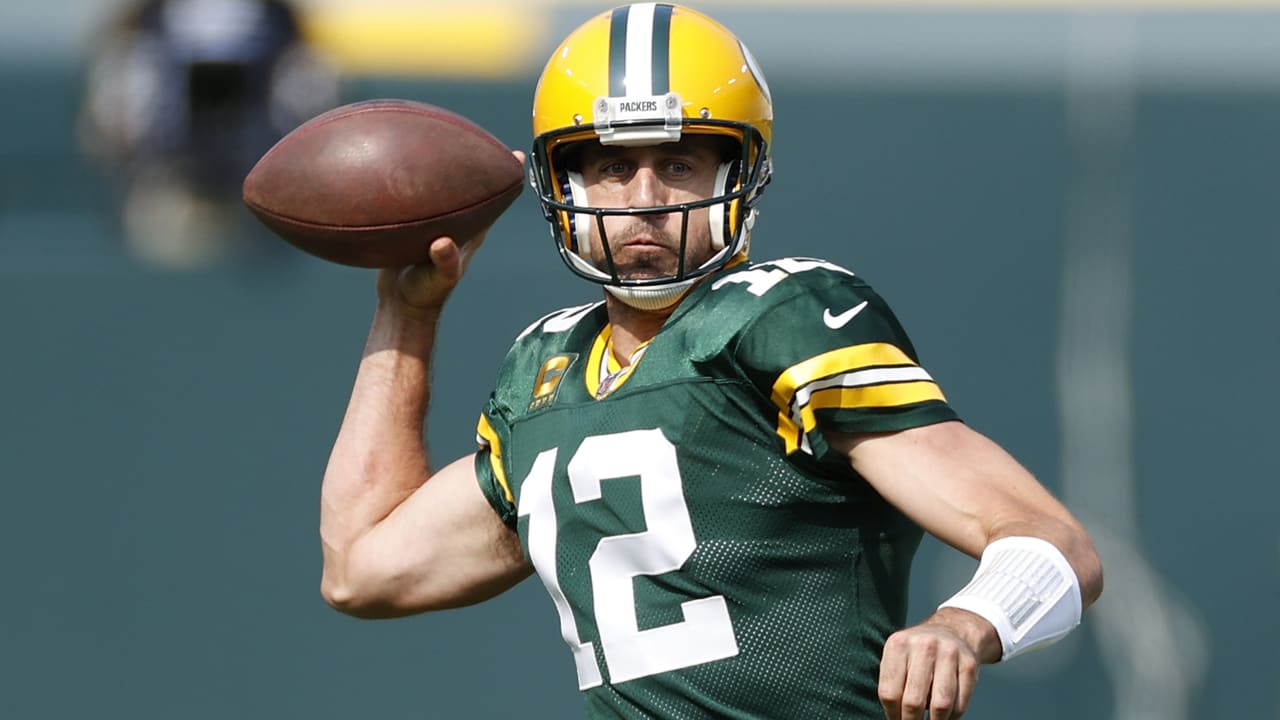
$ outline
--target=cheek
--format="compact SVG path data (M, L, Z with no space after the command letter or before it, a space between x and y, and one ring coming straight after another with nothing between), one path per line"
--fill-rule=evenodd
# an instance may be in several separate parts
M625 194L620 186L606 184L587 180L585 189L586 205L590 207L605 208L617 208L626 207Z
M710 246L709 208L699 208L689 213L689 227L688 232L690 245L696 245L697 247Z

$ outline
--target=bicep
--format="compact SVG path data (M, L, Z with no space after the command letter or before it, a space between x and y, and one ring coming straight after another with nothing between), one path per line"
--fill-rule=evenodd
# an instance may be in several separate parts
M366 587L378 589L370 599L370 615L390 616L469 605L491 598L517 584L532 572L515 531L503 523L480 489L474 469L474 455L465 456L440 470L358 541L353 551L351 572L353 584L365 583Z
M1072 515L1022 465L997 444L959 421L948 421L891 433L853 435L833 432L826 434L832 446L847 456L853 468L887 500L932 535L976 558L990 541L1003 536L1021 534L1044 537L1056 543L1070 543L1080 528Z

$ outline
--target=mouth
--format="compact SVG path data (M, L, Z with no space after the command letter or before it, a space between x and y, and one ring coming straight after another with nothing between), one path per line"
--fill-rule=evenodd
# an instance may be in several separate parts
M667 245L651 237L642 235L626 239L621 245L622 248L632 249L642 251L648 251L669 250Z
M643 253L648 254L668 252L667 248L657 244L641 243L633 243L624 246L624 250L636 253Z

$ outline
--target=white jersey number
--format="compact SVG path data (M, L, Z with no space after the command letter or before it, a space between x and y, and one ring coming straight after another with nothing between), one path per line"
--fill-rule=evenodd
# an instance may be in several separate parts
M748 292L759 297L765 294L779 283L792 275L819 269L827 270L853 276L851 271L823 260L804 258L781 258L753 265L747 269L731 273L713 283L712 290L716 291L730 285L745 285Z
M683 621L644 630L638 628L633 579L638 576L662 574L680 569L696 549L696 542L673 446L657 428L586 438L566 467L575 503L600 500L608 479L638 477L647 531L601 538L588 562L593 591L594 618L611 681L616 683L735 656L738 649L724 596L719 595L682 602ZM552 449L539 454L522 486L518 514L529 517L527 532L530 557L559 612L562 635L574 654L580 690L603 684L592 642L582 643L571 609L559 584L556 560L557 524L552 495L552 477L558 450Z

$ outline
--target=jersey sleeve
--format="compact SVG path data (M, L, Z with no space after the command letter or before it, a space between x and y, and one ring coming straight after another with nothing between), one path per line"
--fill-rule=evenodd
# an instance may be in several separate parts
M503 450L508 433L508 424L494 401L489 400L479 418L476 438L478 450L475 456L475 471L482 493L505 524L514 528L517 518L517 508L507 475Z
M786 454L805 453L820 461L847 465L846 459L834 457L821 430L825 429L848 433L892 432L958 418L935 380L921 365L909 338L884 300L860 279L845 271L823 270L794 274L782 284L793 283L745 329L736 347L736 360L760 392L769 398L777 412L776 429Z
M492 392L478 419L476 437L478 448L475 458L475 472L482 492L504 523L514 528L518 518L515 494L519 489L513 484L520 479L508 475L509 462L504 450L510 447L511 428L527 415L546 359L562 352L562 345L568 336L577 331L579 322L595 313L592 323L603 323L603 301L561 309L545 315L527 327L519 334L506 354L495 379Z

